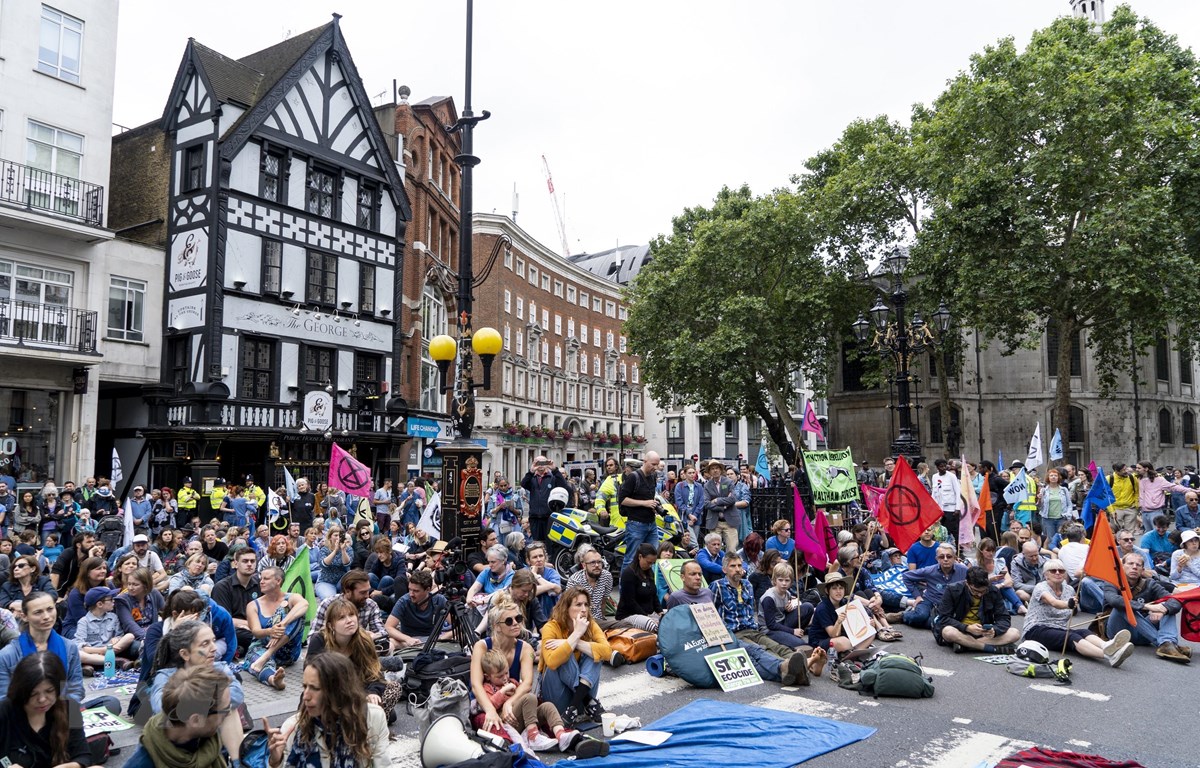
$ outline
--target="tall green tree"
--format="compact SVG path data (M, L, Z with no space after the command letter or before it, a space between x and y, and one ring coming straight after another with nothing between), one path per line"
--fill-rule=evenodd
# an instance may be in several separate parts
M681 401L708 413L762 418L775 444L801 443L800 432L790 413L797 394L793 374L800 372L821 388L828 376L836 339L852 320L853 293L862 289L822 258L810 216L797 193L782 190L757 198L746 185L737 190L722 188L711 207L689 208L673 220L672 232L651 242L651 260L628 290L630 312L625 326L632 352L641 356L643 377L652 396L660 402Z
M1080 330L1098 369L1103 392L1112 392L1118 371L1127 370L1130 348L1146 348L1158 333L1173 329L1177 347L1191 346L1200 335L1200 260L1197 249L1200 218L1200 70L1192 53L1148 21L1121 6L1100 31L1081 19L1064 18L1036 33L1023 52L1009 38L972 57L969 69L954 79L929 110L918 110L912 128L934 213L920 234L912 266L948 285L964 323L1012 348L1038 345L1048 321L1057 327L1060 339L1054 425L1068 435L1071 380L1068 374L1074 342Z

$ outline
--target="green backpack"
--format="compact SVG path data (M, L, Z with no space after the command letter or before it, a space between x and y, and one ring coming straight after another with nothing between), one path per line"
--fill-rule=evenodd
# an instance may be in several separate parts
M902 654L885 654L877 657L872 664L864 669L859 676L858 688L860 692L872 694L876 698L883 696L914 698L926 698L934 696L934 686L931 677L925 674L918 660Z

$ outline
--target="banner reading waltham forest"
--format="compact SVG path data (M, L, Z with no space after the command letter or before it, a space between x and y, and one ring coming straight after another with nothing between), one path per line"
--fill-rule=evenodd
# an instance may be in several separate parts
M844 504L861 499L850 448L841 450L803 451L803 455L814 503L818 505L829 504Z

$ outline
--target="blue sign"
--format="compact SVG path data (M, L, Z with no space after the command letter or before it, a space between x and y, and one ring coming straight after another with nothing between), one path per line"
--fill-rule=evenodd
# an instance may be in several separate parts
M428 438L437 438L441 431L439 424L433 420L417 417L408 417L406 422L408 434L415 437Z

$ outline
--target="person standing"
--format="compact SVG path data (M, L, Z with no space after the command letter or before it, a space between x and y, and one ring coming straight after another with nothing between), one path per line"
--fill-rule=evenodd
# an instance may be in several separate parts
M737 532L740 524L741 510L736 506L737 502L734 494L733 481L725 473L725 466L719 460L713 459L704 465L703 472L707 480L704 485L706 518L705 526L709 533L718 533L722 537L726 552L736 552L738 547Z
M615 521L620 518L618 493L622 480L617 459L610 456L604 461L604 470L605 476L598 486L593 501L594 509L601 523L607 525L615 525Z
M963 505L959 478L954 474L948 471L948 461L942 457L935 461L936 472L930 479L930 493L943 511L942 524L949 533L952 541L956 543L958 539L960 519Z
M703 515L704 499L703 485L697 480L697 468L693 465L686 465L682 471L682 479L675 485L674 496L676 509L681 518L681 522L691 531L693 541L699 541L700 522Z
M647 543L656 548L659 540L659 533L656 521L656 514L660 507L656 494L656 474L661 462L658 454L653 451L646 451L641 468L624 476L619 492L621 514L626 518L625 546L626 550L621 571L627 570L633 562L640 544Z
M1120 529L1136 535L1142 533L1137 508L1139 500L1139 478L1133 474L1132 467L1121 463L1114 463L1112 472L1107 479L1115 499L1110 512L1114 529Z
M533 468L527 472L521 482L521 486L528 494L529 535L533 539L543 541L547 540L550 526L549 494L552 489L561 487L567 490L567 484L562 474L552 461L543 455L535 457Z
M297 525L300 531L305 531L313 525L314 512L317 505L315 496L312 492L307 478L301 477L296 480L296 495L290 506L290 523Z
M391 507L393 503L392 488L392 479L384 479L380 488L376 490L373 496L375 521L379 531L384 534L389 528Z

